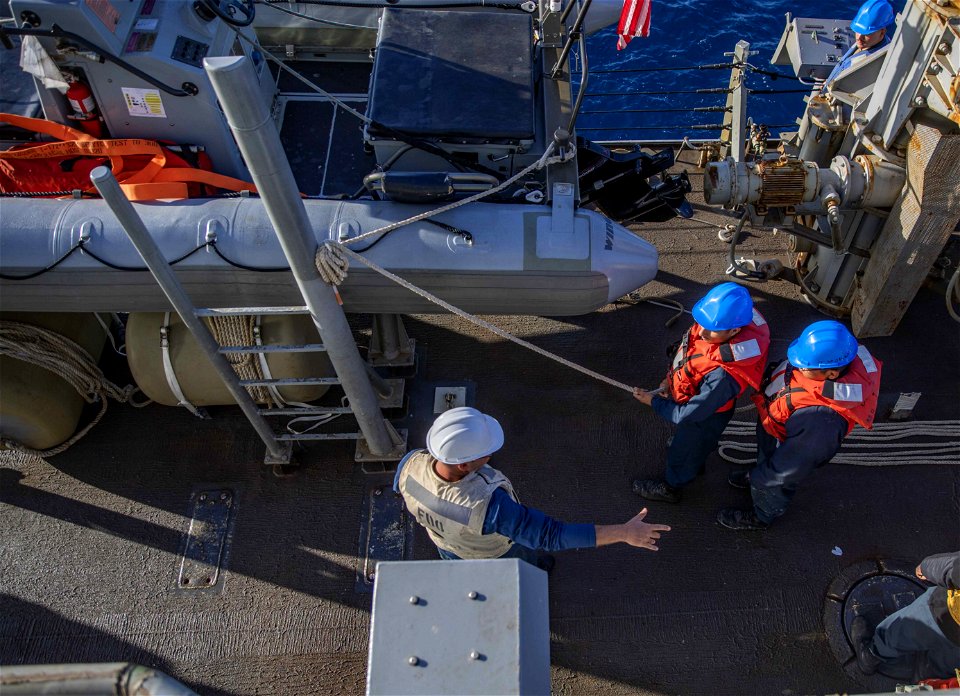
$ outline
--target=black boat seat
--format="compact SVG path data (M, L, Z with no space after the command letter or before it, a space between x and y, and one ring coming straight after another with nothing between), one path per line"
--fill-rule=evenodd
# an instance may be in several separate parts
M367 114L374 120L366 129L369 139L395 139L394 130L426 140L466 144L517 144L534 139L534 70L531 16L514 12L440 11L426 10L404 11L388 8L383 12L372 74Z

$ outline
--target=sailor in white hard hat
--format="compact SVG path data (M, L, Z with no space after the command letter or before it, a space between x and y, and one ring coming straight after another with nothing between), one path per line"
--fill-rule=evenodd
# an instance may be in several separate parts
M553 519L542 512L519 503L511 483L502 473L488 465L491 455L500 449L504 442L503 430L496 419L468 406L449 410L437 418L427 435L427 448L409 452L399 464L393 488L403 496L407 509L426 530L443 559L520 558L549 570L553 560L547 557L537 562L537 552L601 546L620 542L655 551L662 532L670 530L668 526L643 522L648 510L644 509L629 521L615 525L572 524Z

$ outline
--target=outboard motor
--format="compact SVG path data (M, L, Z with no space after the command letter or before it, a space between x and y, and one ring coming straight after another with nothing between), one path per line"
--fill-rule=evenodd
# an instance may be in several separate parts
M594 203L604 214L622 224L637 221L666 221L678 215L688 219L694 212L685 198L691 187L686 173L658 176L676 163L673 152L670 148L653 155L636 150L629 152L615 152L578 136L577 141L581 204Z

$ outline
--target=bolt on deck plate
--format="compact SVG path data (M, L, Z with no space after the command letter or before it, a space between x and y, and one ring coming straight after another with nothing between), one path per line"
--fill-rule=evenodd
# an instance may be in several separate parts
M178 576L177 585L180 589L208 589L214 587L220 579L220 567L223 560L229 520L234 498L232 490L224 488L199 491L194 499L193 512Z

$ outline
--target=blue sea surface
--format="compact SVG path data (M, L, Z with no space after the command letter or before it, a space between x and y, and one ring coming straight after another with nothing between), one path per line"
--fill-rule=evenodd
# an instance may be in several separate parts
M589 67L588 95L612 94L616 96L586 96L577 125L577 133L593 140L624 140L717 138L721 131L692 129L692 124L713 125L722 123L723 112L691 112L694 107L724 106L726 94L666 94L673 91L728 87L730 69L640 72L602 72L729 63L732 59L723 53L733 51L738 40L746 40L757 53L748 62L760 69L782 72L784 77L775 79L748 71L745 79L749 88L757 90L803 90L795 93L755 93L748 96L748 114L755 122L769 125L772 133L791 128L803 111L805 87L793 78L791 67L769 65L785 25L785 16L789 11L796 17L852 19L861 3L785 0L742 0L736 3L712 0L653 0L650 37L633 39L623 51L616 51L616 24L592 36L586 41ZM895 11L902 11L903 1L893 1ZM575 84L579 79L579 63L572 74ZM632 111L640 110L675 109L656 113Z

